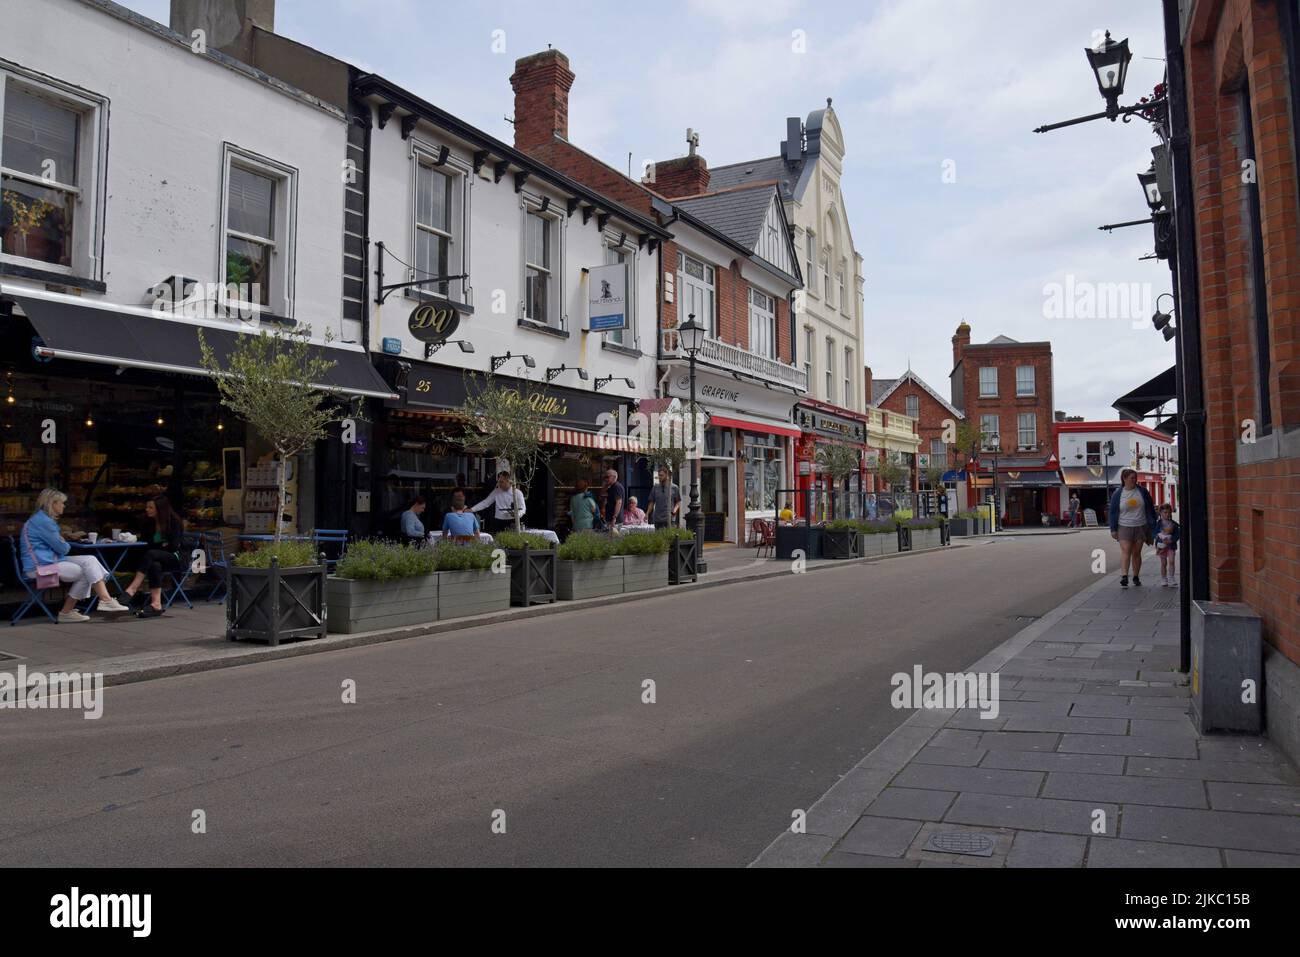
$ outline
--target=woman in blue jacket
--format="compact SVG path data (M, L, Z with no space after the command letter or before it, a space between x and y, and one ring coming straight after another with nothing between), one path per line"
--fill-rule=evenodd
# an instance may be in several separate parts
M24 525L18 543L24 577L35 580L37 566L57 564L60 582L71 584L58 618L60 623L86 621L90 618L76 610L76 603L88 597L93 589L99 599L97 609L104 612L124 612L130 610L111 597L105 584L106 570L97 558L91 555L69 556L70 546L62 537L57 520L65 511L67 495L57 490L47 488L38 495L37 510Z
M1157 519L1153 501L1145 489L1137 484L1137 472L1131 468L1124 468L1121 473L1121 487L1113 493L1108 511L1109 523L1112 537L1119 542L1121 550L1121 587L1128 588L1130 569L1134 586L1141 586L1140 574L1142 551L1147 543L1154 541Z

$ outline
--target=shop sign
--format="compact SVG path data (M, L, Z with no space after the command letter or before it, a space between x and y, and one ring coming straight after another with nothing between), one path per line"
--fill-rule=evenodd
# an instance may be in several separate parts
M798 424L802 430L857 442L865 442L865 430L862 423L856 422L801 408L798 412Z
M628 329L626 304L627 266L624 262L589 268L588 272L589 282L588 296L589 306L589 318L588 329L592 332L605 332Z
M508 390L518 401L547 416L556 426L570 425L581 428L599 426L601 414L617 414L620 405L607 396L561 388L543 388L538 383L496 376L497 385ZM480 380L480 374L463 370L412 361L404 404L406 408L448 411L460 408Z
M417 304L412 310L408 319L408 328L412 336L419 341L427 343L443 343L457 330L460 320L460 313L448 299L436 298Z

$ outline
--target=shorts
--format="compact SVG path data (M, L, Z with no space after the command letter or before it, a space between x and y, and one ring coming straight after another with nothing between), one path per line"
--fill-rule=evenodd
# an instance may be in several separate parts
M1144 542L1147 534L1147 528L1144 526L1137 526L1119 525L1117 531L1118 541L1137 541Z

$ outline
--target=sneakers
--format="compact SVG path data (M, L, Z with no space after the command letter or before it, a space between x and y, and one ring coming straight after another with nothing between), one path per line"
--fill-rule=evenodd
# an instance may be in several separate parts
M1132 584L1136 587L1140 587L1142 585L1141 581L1139 577L1135 575L1132 580Z
M1129 580L1127 575L1123 575L1120 580L1120 588L1127 588L1129 584Z
M82 622L89 621L90 617L75 610L67 612L59 612L58 617L59 623Z
M144 608L140 610L136 613L139 618L152 618L162 616L164 613L162 609L155 609L151 604L146 604Z
M100 600L95 608L99 611L113 613L130 611L129 607L121 604L115 599L110 598L107 600Z

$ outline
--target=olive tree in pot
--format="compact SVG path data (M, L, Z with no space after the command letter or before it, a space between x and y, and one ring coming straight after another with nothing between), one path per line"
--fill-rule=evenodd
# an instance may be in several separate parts
M842 515L835 515L835 499L831 497L832 521L826 524L822 540L822 556L826 558L839 559L858 557L857 531L852 522L849 508L841 508ZM834 443L820 444L816 451L816 461L821 471L831 479L832 489L839 490L847 478L860 469L860 451L855 447Z
M240 557L228 565L227 638L257 638L276 645L284 637L324 636L326 628L326 569L322 556L314 554L311 547L293 548L282 540L282 518L285 507L285 462L327 437L327 426L346 417L348 410L327 402L328 395L317 386L335 364L310 342L310 327L240 336L227 354L219 354L197 329L203 368L212 376L222 404L270 443L279 458L277 500L273 542L253 559Z

